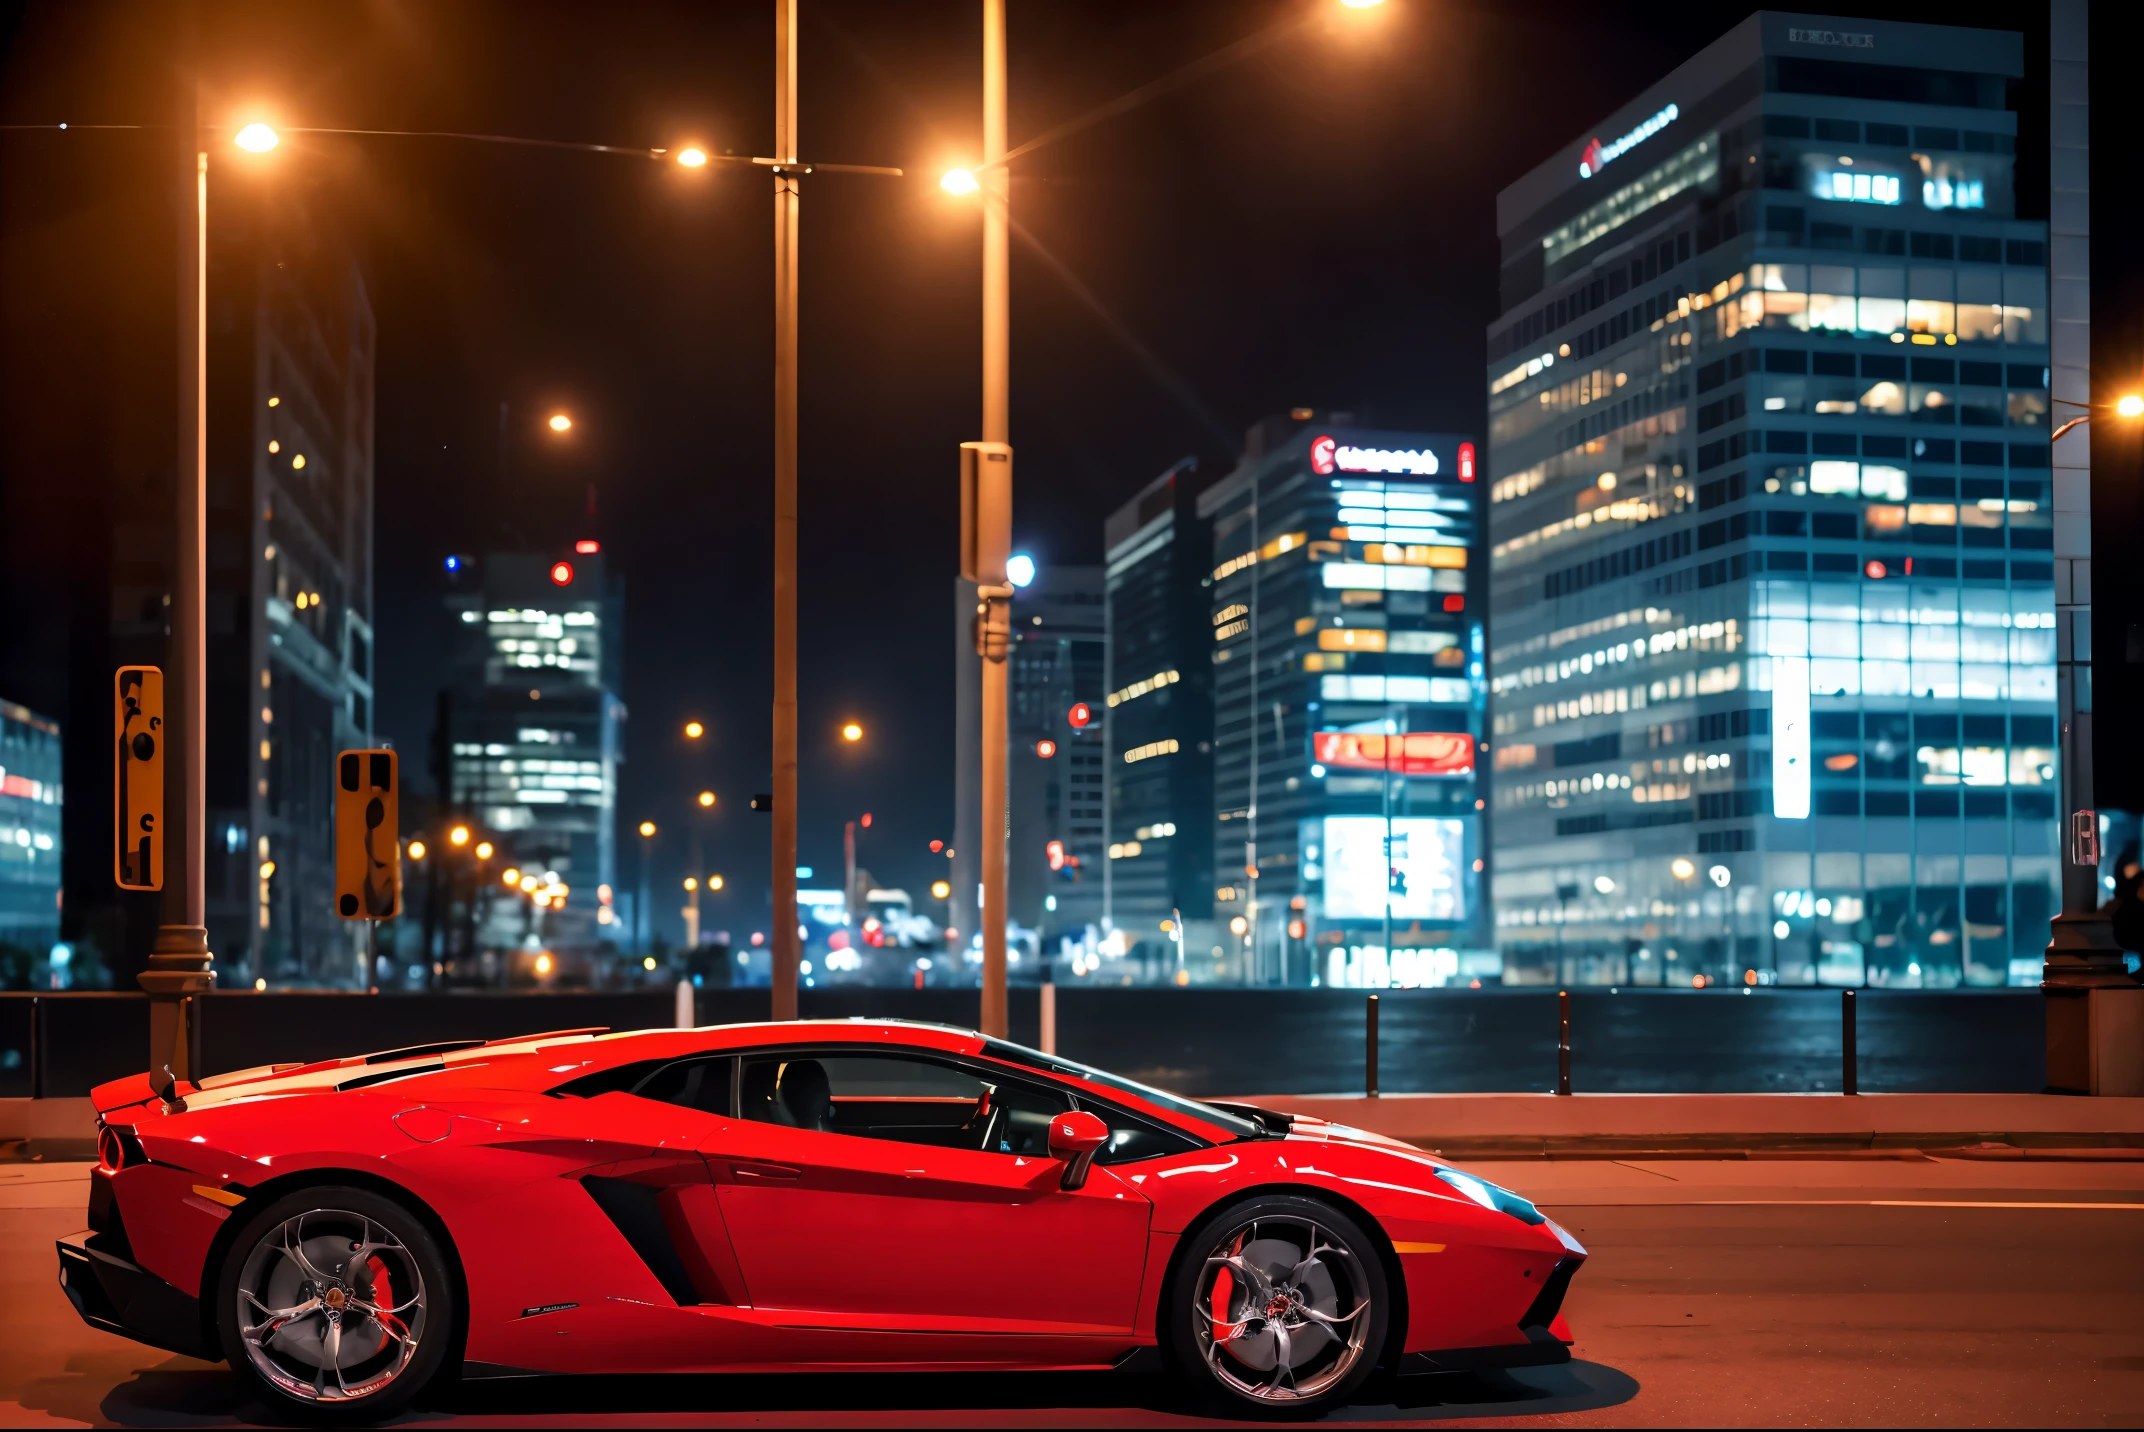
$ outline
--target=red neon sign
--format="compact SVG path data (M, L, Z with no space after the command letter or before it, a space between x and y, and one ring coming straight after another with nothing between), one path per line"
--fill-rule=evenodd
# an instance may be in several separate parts
M1092 713L1090 707L1083 702L1073 704L1068 713L1068 723L1076 729L1084 728L1092 719Z
M1474 740L1466 733L1419 732L1396 735L1319 730L1313 734L1314 760L1328 768L1378 770L1410 775L1470 775L1474 769Z
M574 578L574 569L570 562L561 561L554 564L550 571L550 579L557 585L562 587L570 584Z
M592 555L600 552L600 542L590 539L580 539L575 544L575 550L577 554L586 555Z
M1474 445L1470 441L1460 444L1458 451L1458 474L1461 482L1473 482L1476 476Z
M1049 866L1052 871L1061 871L1067 863L1067 858L1064 846L1061 841L1053 840L1047 843L1046 850Z
M1309 457L1314 472L1320 475L1327 475L1333 472L1336 466L1336 440L1329 436L1320 436L1312 440L1309 450Z

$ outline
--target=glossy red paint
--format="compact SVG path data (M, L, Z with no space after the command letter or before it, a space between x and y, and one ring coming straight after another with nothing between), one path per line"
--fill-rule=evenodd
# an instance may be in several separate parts
M1552 1222L1533 1223L1476 1202L1437 1177L1446 1164L1406 1144L1311 1119L1252 1121L954 1029L889 1022L805 1022L616 1034L582 1031L243 1072L179 1086L186 1108L169 1112L138 1075L94 1091L104 1123L136 1134L147 1161L116 1171L98 1168L136 1266L198 1299L248 1207L302 1182L360 1181L400 1198L433 1220L467 1287L467 1360L558 1373L774 1369L818 1365L956 1369L1105 1367L1156 1341L1170 1260L1182 1236L1237 1197L1282 1190L1335 1202L1385 1241L1403 1336L1385 1355L1457 1349L1527 1351L1570 1334L1559 1318L1530 1335L1519 1326L1563 1265L1585 1256ZM1052 1090L1080 1107L1050 1117L1046 1146L1015 1152L933 1143L833 1131L824 1124L869 1113L869 1095L830 1100L818 1127L744 1118L739 1072L717 1111L614 1089L568 1094L560 1086L610 1071L734 1053L803 1060L908 1053L952 1063L993 1091L971 1111L963 1100L897 1096L905 1118L984 1117L999 1087ZM1111 1159L1112 1138L1142 1125L1157 1131L1158 1155ZM619 1191L655 1213L637 1225L612 1216L597 1193ZM1071 1159L1093 1157L1080 1186L1065 1188ZM195 1193L196 1185L238 1198L235 1208Z

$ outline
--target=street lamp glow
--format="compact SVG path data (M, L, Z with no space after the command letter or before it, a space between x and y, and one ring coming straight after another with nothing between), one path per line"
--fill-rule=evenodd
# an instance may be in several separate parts
M930 893L934 899L944 900L949 898L951 891L950 883L943 880L933 882L930 888Z
M255 122L243 126L233 138L236 146L250 153L265 153L277 147L281 139L276 131L265 123Z
M698 804L703 808L711 808L716 802L716 795L711 791L701 791L697 798Z
M2119 398L2116 405L2117 414L2126 418L2134 418L2144 414L2144 396L2129 394Z
M562 412L551 415L548 421L548 426L553 432L562 433L569 431L573 427L573 422L570 416Z
M718 891L724 888L724 878L718 875L714 875L707 878L707 887L709 891Z
M520 870L513 868L509 868L502 873L502 881L506 886L518 888L522 876Z
M1006 565L1007 580L1015 587L1024 588L1032 583L1036 574L1036 565L1032 556L1024 553L1016 553L1008 558Z
M683 888L688 892L696 891L698 887L698 882L696 878L688 877L683 882Z
M466 826L456 826L450 831L449 836L450 843L457 847L466 845L470 838L470 832Z
M686 723L683 729L685 736L689 739L699 739L704 733L704 727L701 722L694 720Z
M696 147L687 147L677 152L677 161L682 167L694 168L703 167L708 161L708 157L704 151Z
M841 730L841 734L844 740L851 743L859 741L864 733L860 724L851 722L844 725Z
M494 852L494 846L489 842L480 842L475 847L475 854L479 860L488 860Z
M957 195L966 195L978 192L980 187L978 179L971 170L955 168L947 171L940 180L940 187L947 193Z
M651 838L656 834L657 826L653 821L644 821L639 824L638 831L643 838Z
M1365 9L1377 7L1383 4L1386 0L1340 0L1341 5L1345 8L1354 9Z
M408 844L407 853L410 859L420 861L425 858L427 848L422 840L413 840Z

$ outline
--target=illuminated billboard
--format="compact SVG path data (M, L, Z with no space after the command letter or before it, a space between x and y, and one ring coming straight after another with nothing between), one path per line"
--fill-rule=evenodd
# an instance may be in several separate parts
M1326 920L1382 920L1388 912L1393 920L1459 921L1465 918L1463 882L1464 834L1461 820L1361 815L1325 817L1322 823L1322 849L1318 852L1324 875L1324 913Z
M1474 739L1466 733L1416 732L1392 735L1339 730L1321 730L1313 733L1313 759L1330 769L1377 770L1406 775L1461 776L1473 773Z

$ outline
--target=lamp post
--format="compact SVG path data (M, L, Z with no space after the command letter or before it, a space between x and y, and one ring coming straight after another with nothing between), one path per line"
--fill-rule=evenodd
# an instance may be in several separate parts
M654 822L643 820L637 828L642 840L639 849L639 890L635 905L634 934L634 955L646 956L651 917L649 913L650 891L650 868L653 839L658 829Z
M2057 605L2057 703L2062 831L2061 912L2054 918L2044 955L2042 989L2046 996L2050 1086L2082 1092L2091 1088L2091 990L2134 987L2109 915L2100 909L2098 817L2091 804L2093 793L2089 626ZM2095 416L2089 405L2059 398L2054 401L2087 409L2057 426L2051 436L2051 445ZM2144 395L2126 394L2112 405L2115 416L2132 421L2144 416Z
M167 657L166 742L176 756L167 767L167 850L176 845L163 897L163 919L138 982L150 998L150 1068L169 1100L176 1097L176 1081L194 1078L192 999L212 986L215 976L205 925L204 845L205 841L206 695L205 587L207 347L207 152L201 148L198 85L182 126L180 220L177 234L178 310L178 375L175 552ZM265 125L242 130L253 149Z

